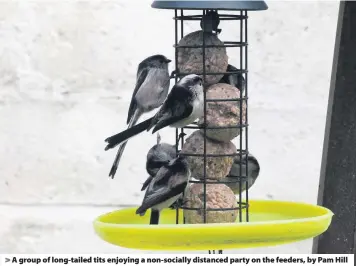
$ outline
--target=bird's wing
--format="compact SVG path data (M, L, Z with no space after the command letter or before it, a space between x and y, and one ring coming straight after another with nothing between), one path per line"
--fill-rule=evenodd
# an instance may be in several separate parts
M167 166L162 166L157 173L154 179L153 189L160 188L158 187L163 186L167 184L173 173L172 172Z
M181 120L190 116L193 110L192 101L192 96L193 98L192 92L185 88L180 85L175 85L172 89L163 105L153 119L151 125L151 127L155 126L153 133L163 128Z
M164 202L169 199L182 193L183 193L187 185L187 182L182 182L184 183L180 183L173 187L162 186L161 188L147 193L146 194L141 206L137 209L136 214L139 214L156 205Z
M136 110L137 106L135 98L135 96L141 86L145 80L148 74L148 68L143 68L143 69L138 71L137 73L136 82L135 88L132 95L130 104L128 112L127 123L128 124ZM140 70L140 67L139 68Z
M152 176L149 176L144 183L141 189L141 191L142 191L146 190L147 186L152 182L153 178Z

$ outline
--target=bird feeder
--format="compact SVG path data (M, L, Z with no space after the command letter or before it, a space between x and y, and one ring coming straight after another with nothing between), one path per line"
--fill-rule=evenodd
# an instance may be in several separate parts
M172 75L176 82L185 75L196 74L203 78L204 88L204 116L198 122L181 129L176 129L176 151L187 157L193 177L183 204L175 209L162 210L159 225L150 225L149 210L144 217L136 215L135 208L128 208L102 215L94 221L95 231L102 239L112 244L128 248L146 250L218 250L221 254L223 249L248 248L285 244L314 237L326 231L332 219L332 212L325 208L303 203L266 200L249 200L248 191L249 186L248 173L248 82L248 12L268 9L265 1L153 1L152 8L173 10L175 35L175 68ZM225 29L217 29L221 22L230 21L236 25L235 40L220 40L219 33ZM183 26L187 23L200 23L201 30L193 32L186 32ZM238 158L240 172L235 176L229 176L235 158ZM230 63L229 57L234 50L239 60ZM196 130L185 139L185 129ZM232 187L239 189L233 192ZM225 117L228 112L231 117Z

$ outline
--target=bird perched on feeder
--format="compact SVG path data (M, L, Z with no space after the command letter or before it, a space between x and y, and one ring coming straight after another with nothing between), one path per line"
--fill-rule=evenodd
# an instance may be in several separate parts
M202 82L202 78L195 74L191 74L182 78L178 83L174 85L160 109L154 116L136 125L110 137L105 140L108 143L105 150L111 149L123 142L141 133L146 130L148 131L153 128L152 133L153 133L168 126L178 128L184 127L190 124L203 115L204 107L204 96Z
M204 32L215 33L216 35L220 34L222 30L217 28L220 22L219 16L217 12L212 10L210 11L208 11L202 18L200 22L200 26L203 31L204 29Z
M241 93L243 93L245 89L246 83L244 78L242 74L240 73L236 73L232 74L225 74L218 83L223 83L228 84L235 87L239 89ZM238 71L239 69L229 64L228 65L226 72Z
M159 133L157 133L157 144L152 147L149 151L147 155L146 170L149 176L144 183L141 189L142 192L147 188L161 167L166 165L172 160L176 157L176 149L175 145L171 145L166 143L160 143L161 138ZM173 203L170 207L171 209L175 209L183 203L178 198L177 202ZM180 133L179 137L177 142L179 142L181 138L185 135L185 133Z
M170 83L170 77L168 68L168 64L172 61L163 55L158 54L149 57L143 60L138 66L136 78L136 84L132 96L127 118L128 129L135 125L141 116L141 115L161 106L167 96ZM126 146L127 142L123 142L120 146L116 156L109 174L113 179L115 175L121 158L121 157Z
M176 149L175 145L171 145L166 143L160 143L161 139L160 135L161 134L157 133L157 144L156 144L147 152L146 169L147 173L150 175L144 183L140 191L144 191L150 183L157 173L161 167L168 164L172 159L176 158Z
M230 182L234 181L234 183L227 183L226 185L230 187L235 194L240 194L240 188L239 175L247 176L247 179L241 179L241 192L244 192L246 189L246 182L248 189L254 184L260 172L260 166L258 160L251 154L246 155L242 155L241 161L239 156L235 156L233 164L228 176L221 180L222 182L226 181ZM247 165L246 162L246 156L247 158ZM241 173L239 172L241 168Z
M159 215L161 210L170 206L178 199L182 196L186 189L188 185L191 174L188 164L186 160L183 156L179 156L172 160L167 164L161 167L157 173L155 177L149 185L147 189L142 203L140 207L136 210L136 214L143 216L148 209L151 209L151 215L150 224L158 224L159 220Z

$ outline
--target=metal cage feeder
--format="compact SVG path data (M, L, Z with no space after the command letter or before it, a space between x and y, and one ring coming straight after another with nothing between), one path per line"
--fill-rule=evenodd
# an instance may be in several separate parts
M176 151L188 157L201 157L203 161L203 177L199 180L191 180L190 183L201 184L203 188L203 206L199 208L188 207L183 205L177 206L176 210L168 209L161 212L159 225L150 225L150 210L142 217L135 214L135 208L128 208L102 215L94 221L94 227L97 234L104 240L112 244L128 248L147 250L217 250L221 253L223 249L246 248L276 245L289 243L314 237L326 231L330 224L333 215L331 211L322 207L301 203L264 200L249 200L248 193L247 169L245 176L242 172L242 155L249 155L248 146L248 54L247 50L248 44L248 12L268 9L264 1L153 1L152 8L174 10L175 36L175 68L172 75L176 82L182 77L188 74L196 74L202 76L204 83L204 122L207 121L207 106L209 102L235 102L239 108L239 121L237 125L219 126L202 125L195 123L184 128L176 130ZM233 182L238 183L239 190L236 207L230 208L207 208L207 185L224 184L228 186L232 181L207 181L207 157L240 157L240 172ZM201 45L183 45L178 42L186 36L184 29L184 21L201 21L211 11L217 12L221 21L236 21L239 33L239 39L232 41L223 41L221 45L211 45L206 43L205 23L201 23L203 39ZM237 152L228 154L207 154L207 130L225 129L234 128L239 130ZM206 93L207 76L221 75L224 79L219 79L215 84L232 75L239 75L240 79L239 97L227 99L208 99ZM239 60L236 69L216 72L207 70L206 63L206 49L219 47L239 49ZM202 49L202 71L198 73L192 72L185 72L179 69L178 58L179 48ZM184 136L184 129L194 129L203 131L204 152L200 154L183 152ZM216 211L222 212L235 211L239 214L235 222L211 223L207 220L207 213ZM186 210L202 213L204 223L194 224L185 223L184 214ZM197 13L194 15L185 15L185 9ZM243 104L247 106L243 116ZM245 163L248 169L247 157ZM225 13L219 14L220 10Z

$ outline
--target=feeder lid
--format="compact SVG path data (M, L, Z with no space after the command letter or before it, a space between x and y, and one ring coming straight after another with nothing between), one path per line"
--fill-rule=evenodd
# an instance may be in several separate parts
M251 11L264 10L269 9L265 1L245 0L215 1L202 1L204 0L197 1L161 1L157 0L152 3L151 7L159 9L175 9L198 10L206 9L223 10L247 10Z

